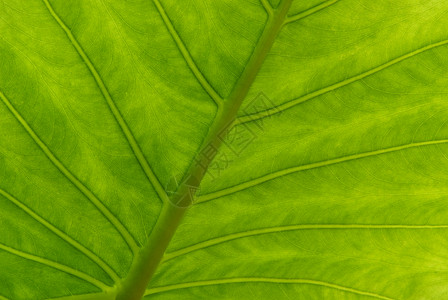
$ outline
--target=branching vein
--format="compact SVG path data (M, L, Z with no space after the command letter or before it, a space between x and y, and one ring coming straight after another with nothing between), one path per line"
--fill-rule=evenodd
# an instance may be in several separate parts
M323 2L323 3L316 6L301 13L291 16L287 17L284 23L285 24L299 20L311 15L325 8L330 6L339 1L340 0L328 0L330 1Z
M273 108L267 110L252 114L240 117L236 120L234 124L236 125L249 122L268 117L293 107L299 104L322 95L345 86L374 74L383 70L393 65L419 54L437 47L443 46L448 44L448 40L444 40L436 43L431 44L399 57L396 58L388 62L363 73L357 75L319 90L313 92L291 101L285 103Z
M27 214L52 232L66 242L85 255L93 261L109 275L113 281L118 282L120 279L116 272L106 263L102 259L85 247L57 228L25 205L16 198L2 189L0 189L0 195L1 195Z
M261 3L263 7L270 17L271 16L272 16L274 12L272 7L268 0L260 0Z
M65 265L43 258L23 252L10 247L6 245L0 243L0 250L2 250L12 254L34 262L36 262L71 275L83 280L103 290L108 290L111 288L100 281L80 271L71 268Z
M131 235L124 226L108 208L76 177L72 174L52 152L34 131L2 92L0 92L0 100L2 101L25 130L43 152L54 165L75 187L89 199L91 203L97 207L98 209L117 230L119 232L130 248L135 254L138 250L138 246Z
M54 19L65 33L93 76L111 111L124 134L136 158L144 172L156 191L160 198L164 201L168 201L168 196L155 174L152 170L133 134L127 124L111 96L100 75L87 55L70 30L55 12L48 0L43 0L47 8Z
M115 297L116 296L114 292L112 290L112 292L92 293L88 294L84 294L67 296L60 297L47 299L45 300L116 300Z
M190 53L181 39L164 9L159 0L153 0L158 11L164 23L178 48L185 60L188 66L191 70L200 84L218 106L222 105L223 101L222 97L217 93L199 69L193 59Z
M179 250L168 253L164 256L163 262L165 262L180 256L196 251L224 243L244 238L267 234L282 232L302 230L357 230L361 229L370 230L393 230L402 229L407 230L426 229L448 229L448 225L420 225L388 224L303 224L301 225L291 225L270 227L231 234L212 239L189 246Z
M153 288L146 291L145 295L149 295L171 291L181 289L206 286L227 284L248 283L263 283L286 284L303 284L314 285L338 290L359 295L385 300L393 300L395 299L374 293L364 291L339 285L322 281L306 279L273 278L253 277L241 277L239 278L230 278L200 281L183 283L167 286Z
M399 146L381 149L337 158L314 163L299 166L285 169L275 172L269 174L222 190L199 196L196 203L202 203L214 199L232 194L281 177L287 175L298 172L332 165L354 160L365 158L412 148L448 143L447 139L442 140L437 140L413 143L403 145Z

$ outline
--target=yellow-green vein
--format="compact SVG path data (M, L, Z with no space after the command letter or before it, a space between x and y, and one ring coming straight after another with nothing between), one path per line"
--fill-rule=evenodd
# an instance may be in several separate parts
M330 6L339 1L340 0L330 0L320 4L301 13L291 16L287 17L284 23L285 24L299 20L311 15L321 10Z
M267 12L269 16L270 18L273 14L274 13L273 8L269 2L268 0L260 0L261 3L266 12Z
M89 199L91 203L97 207L98 209L115 228L121 235L133 253L137 252L139 248L134 239L129 232L119 220L80 180L67 169L63 164L52 152L34 131L26 121L2 92L0 92L0 99L6 106L13 115L22 126L28 134L53 164L75 187Z
M257 120L274 115L304 102L340 88L367 77L414 56L437 47L443 46L448 44L448 40L444 40L439 42L428 45L396 58L388 62L362 73L347 79L331 85L298 98L269 109L248 115L238 117L233 124L237 125Z
M160 182L151 168L134 136L112 98L100 75L87 55L70 30L55 12L48 0L42 0L50 13L57 23L65 33L73 46L76 50L84 62L94 78L110 109L121 129L139 163L148 179L163 202L168 200L168 196Z
M223 101L222 97L218 94L205 77L199 69L192 57L190 53L182 40L178 34L165 10L161 4L159 0L153 0L154 3L167 29L170 34L188 66L200 84L218 106L222 105Z
M99 257L91 251L81 244L73 239L65 233L60 230L29 208L16 198L4 190L0 188L0 195L11 202L16 206L56 235L89 258L94 262L102 269L107 273L114 282L118 282L120 279L116 272L105 262Z
M235 193L283 176L302 171L318 168L350 161L379 155L398 151L413 148L434 145L448 143L448 139L441 140L437 140L413 143L372 151L350 155L328 160L313 163L285 169L262 176L231 187L197 197L196 202L198 204Z
M42 264L70 275L74 276L87 282L105 291L112 289L102 282L80 271L71 268L67 266L47 259L23 252L10 247L1 243L0 244L0 249L12 254L31 261Z
M95 293L76 295L67 296L45 299L48 300L115 300L116 292L117 291L112 290L111 292L107 291L99 293Z
M307 279L274 278L258 277L240 277L238 278L230 278L210 280L199 281L183 283L160 287L151 288L146 291L145 295L149 295L181 289L206 286L226 284L249 283L262 283L285 284L306 284L335 289L341 291L384 300L395 300L395 299L374 293L369 292L343 286L327 282Z
M267 234L282 232L304 230L355 230L359 229L370 230L393 229L397 230L434 229L448 229L448 225L434 225L390 224L303 224L299 225L293 225L277 226L252 230L230 234L202 242L168 253L164 257L163 262L165 262L180 256L196 251L238 239Z

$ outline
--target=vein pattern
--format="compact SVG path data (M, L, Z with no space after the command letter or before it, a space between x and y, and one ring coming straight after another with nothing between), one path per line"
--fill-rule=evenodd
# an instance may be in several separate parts
M31 261L39 263L68 274L72 275L85 281L103 290L107 290L111 288L94 278L84 273L53 261L43 258L26 253L12 248L4 244L0 244L0 249L7 252Z
M189 52L170 20L159 0L153 0L156 7L164 23L182 55L184 58L187 64L203 88L215 102L219 106L223 104L223 100L221 96L217 93L204 76L195 63L192 57Z
M123 225L107 207L78 179L66 168L39 137L1 91L0 93L0 98L9 110L47 157L60 171L68 180L86 196L110 222L118 231L126 242L132 251L137 252L138 247L134 239Z
M7 199L31 217L44 226L60 238L88 257L107 273L110 277L110 278L116 282L118 282L120 279L116 272L106 263L99 257L91 251L85 247L57 228L49 222L37 214L17 199L2 189L0 189L0 194Z
M448 140L438 140L414 143L367 152L347 156L328 160L299 166L278 171L243 183L235 186L211 193L202 195L198 197L196 203L201 203L232 194L281 177L298 172L328 166L345 162L379 155L403 150L413 148L448 143Z
M382 230L386 229L397 230L397 229L404 230L427 229L433 230L436 229L448 229L448 225L416 225L394 224L319 224L303 224L299 225L280 226L265 228L236 233L235 233L198 243L182 249L172 252L166 254L163 261L165 262L180 256L196 251L217 245L243 238L267 234L282 232L302 230L357 230L361 229L370 230Z
M89 58L68 27L66 26L53 9L48 0L43 0L47 8L54 19L65 33L93 76L105 99L111 111L116 119L137 159L146 175L161 199L165 202L168 198L167 194L149 165L135 138L133 134L127 125L119 110L107 89L102 79Z
M144 295L150 295L180 289L214 285L226 284L247 283L259 283L290 284L307 284L330 288L335 289L342 291L359 295L366 296L378 299L387 300L395 300L391 298L377 294L359 290L338 285L322 281L313 280L305 279L294 279L272 278L263 278L247 277L245 278L231 278L202 281L183 283L169 286L153 288L148 290Z
M329 86L327 87L308 94L296 99L267 110L252 114L238 117L233 125L237 125L261 119L274 115L291 108L299 104L345 86L379 72L393 65L415 56L426 51L448 44L448 40L444 40L439 42L431 44L394 59L386 63L365 72Z
M315 7L305 11L305 12L297 14L297 15L290 16L287 18L286 19L284 23L285 25L288 23L296 21L302 19L315 13L332 5L339 1L340 0L328 0L330 1L323 2L323 3L316 6Z

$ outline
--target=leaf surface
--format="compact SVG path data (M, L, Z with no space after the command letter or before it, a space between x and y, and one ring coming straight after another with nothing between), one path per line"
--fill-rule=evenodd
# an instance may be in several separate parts
M293 1L284 19L279 12L291 1L246 0L206 1L143 0L123 1L4 0L0 4L0 273L0 300L32 299L114 299L142 257L140 249L156 244L160 221L200 155L205 155L210 137L215 140L222 134L221 148L209 165L194 201L182 221L145 293L145 299L417 299L446 299L446 289L448 162L448 128L447 124L448 60L448 4L443 1L369 1L365 0ZM234 126L214 133L215 125L235 119ZM238 112L231 109L239 96L243 102ZM285 24L276 32L276 22Z

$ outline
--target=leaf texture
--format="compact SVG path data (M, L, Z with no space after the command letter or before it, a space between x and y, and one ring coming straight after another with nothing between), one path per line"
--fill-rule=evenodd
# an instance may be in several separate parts
M205 149L212 128L238 97L236 91L249 89L231 127L222 132L222 145L211 163L192 204L172 239L146 291L144 299L447 299L448 215L448 128L447 124L448 62L448 5L445 1L289 0L244 0L208 1L141 0L123 1L4 0L0 4L0 183L0 300L45 299L101 300L114 299L140 256L141 249L151 243L164 209L172 206L173 195ZM282 22L282 28L270 35L264 34L273 21ZM259 45L271 38L272 48L264 58ZM291 6L284 20L278 13L291 1ZM247 76L248 65L255 60L253 72Z

